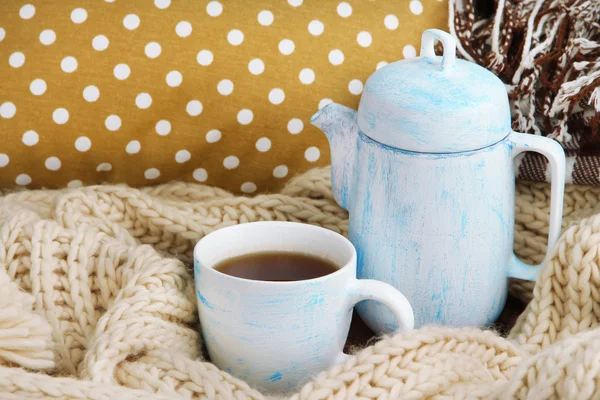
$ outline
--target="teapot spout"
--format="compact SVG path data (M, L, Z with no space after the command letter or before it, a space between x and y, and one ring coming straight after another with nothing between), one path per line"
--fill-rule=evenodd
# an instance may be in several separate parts
M311 117L310 123L318 128L325 133L330 143L334 135L344 135L344 133L352 125L356 125L356 111L345 106L335 103L330 103L322 108Z
M352 177L355 166L355 162L358 134L358 128L356 116L356 111L340 104L332 103L324 107L312 116L310 123L324 132L328 139L330 147L332 176L332 188L335 199L339 205L348 210L348 194L352 185Z

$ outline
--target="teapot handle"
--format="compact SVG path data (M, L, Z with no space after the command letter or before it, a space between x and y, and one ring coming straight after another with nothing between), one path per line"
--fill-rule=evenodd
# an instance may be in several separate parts
M513 158L522 153L528 151L533 151L541 154L548 159L551 167L551 201L547 252L544 258L547 258L559 238L561 229L565 180L565 154L563 149L558 142L549 138L527 134L513 132L508 136L512 146L512 154ZM542 264L533 266L520 261L513 253L511 265L509 266L508 277L534 281L539 270Z
M456 40L452 35L439 29L428 29L423 32L422 36L420 52L420 57L427 57L434 61L436 56L434 46L436 39L440 41L443 46L442 68L443 72L450 69L454 66L456 57Z

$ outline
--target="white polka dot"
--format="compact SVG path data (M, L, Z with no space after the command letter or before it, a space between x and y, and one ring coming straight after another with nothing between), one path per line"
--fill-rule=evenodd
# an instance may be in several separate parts
M254 59L249 62L248 67L249 71L254 75L259 75L264 72L265 67L264 62L260 59L256 58L258 59Z
M93 48L98 51L103 51L107 49L109 44L109 41L107 37L103 35L98 35L93 38L92 43Z
M305 68L300 71L299 76L300 81L304 84L311 84L314 82L315 78L315 74L313 70L309 68Z
M256 191L257 189L257 188L255 184L251 182L246 182L241 185L241 191L245 193L252 193Z
M95 86L91 85L86 87L83 91L83 96L85 100L89 102L93 102L97 101L100 95L99 89Z
M64 58L61 62L61 68L64 72L68 73L72 73L73 72L77 69L78 65L78 64L77 60L73 57L69 56Z
M160 55L162 50L160 44L156 42L149 42L145 47L145 52L146 56L152 59L156 58Z
M26 132L25 132L22 137L22 142L27 146L32 146L36 145L39 141L39 136L36 131L30 130Z
M412 58L416 57L416 50L414 46L410 45L405 45L407 46L404 46L402 51L404 58Z
M56 124L62 125L66 123L69 119L69 113L67 109L63 108L59 108L54 110L53 115L53 119Z
M45 81L42 79L37 79L33 80L30 85L30 89L31 93L37 96L44 94L47 89L47 85Z
M17 184L22 186L29 185L32 181L30 176L26 174L21 174L17 176L15 181L16 183Z
M5 153L0 153L0 168L4 167L9 164L9 159L8 155L4 154Z
M0 42L3 41L6 35L6 32L3 27L2 29L0 26Z
M141 146L140 142L136 140L132 140L127 144L125 149L128 154L136 154L141 150Z
M335 66L342 64L344 60L344 55L342 51L338 49L331 50L328 56L329 62L333 65L337 65Z
M227 36L227 39L229 43L235 46L239 45L243 42L244 38L244 37L243 33L239 30L238 29L234 29L229 32Z
M114 75L117 79L122 80L126 80L129 76L131 71L128 65L126 64L117 64L114 69Z
M176 162L179 163L184 163L190 160L191 159L191 155L189 151L185 150L180 150L176 153L175 158Z
M126 29L131 30L135 30L140 24L140 18L135 14L128 14L123 20L123 24Z
M190 36L192 32L192 26L190 22L186 21L180 21L176 26L175 30L177 35L183 38L186 37Z
M159 121L158 121L155 127L156 132L161 136L165 136L169 134L171 130L171 125L169 121L167 120L161 120Z
M52 30L45 30L40 33L39 38L40 42L44 45L48 46L54 43L56 39L56 35L54 31Z
M352 7L346 2L342 2L338 4L337 8L337 12L341 17L345 18L349 17L352 13Z
M303 0L288 0L288 4L289 4L294 7L298 7L302 5L303 4Z
M92 144L91 141L88 137L82 136L78 138L77 138L75 142L75 147L78 151L82 152L86 152L90 149Z
M9 60L9 65L14 68L18 68L22 66L25 62L25 57L23 53L21 52L15 52L10 55Z
M300 133L303 129L303 121L297 118L293 118L288 122L287 127L288 131L292 134L296 134Z
M68 188L72 188L73 189L78 188L82 186L83 186L83 184L81 180L71 180L67 185Z
M9 119L13 117L15 115L16 111L16 106L11 102L5 102L0 105L0 115L2 118Z
M186 108L187 113L191 116L197 116L202 112L203 108L203 107L200 101L196 100L191 100L193 101L188 102Z
M349 82L348 89L352 95L360 95L362 92L363 88L363 84L360 80L356 79L354 79Z
M212 1L210 2L209 2L206 8L207 13L211 16L214 17L220 16L223 10L223 7L219 1Z
M136 96L135 102L137 107L141 109L146 109L150 107L152 103L152 97L147 93L141 93Z
M112 165L109 163L102 163L98 165L96 169L97 172L107 172L112 170Z
M384 24L386 28L390 30L394 30L398 28L399 24L398 18L394 15L392 14L388 14L384 19Z
M157 8L161 9L165 9L169 7L171 3L171 0L154 0L154 3Z
M305 158L310 162L314 162L318 160L320 156L320 152L318 148L317 148L313 146L308 148L305 152Z
M246 125L252 122L253 118L253 114L251 110L245 109L243 109L238 112L237 117L238 122L243 125Z
M289 55L292 54L295 49L295 45L293 41L289 39L284 39L279 42L278 48L281 53L285 55Z
M36 10L34 6L30 4L26 4L20 8L19 14L21 18L27 20L32 18L35 14Z
M226 169L234 169L238 167L239 165L239 160L237 157L233 156L229 156L224 159L223 164Z
M327 105L333 103L333 100L332 100L328 98L323 98L325 99L321 99L318 105L318 108L321 109Z
M268 97L269 101L273 104L277 105L282 103L283 102L285 98L285 94L283 90L279 88L275 88L270 91Z
M116 131L120 129L122 123L120 117L116 115L111 115L106 118L105 122L105 126L108 130L112 131Z
M217 86L217 89L220 94L226 96L232 93L234 88L234 85L230 80L226 79L220 81Z
M271 141L267 138L265 137L261 137L263 138L258 139L256 143L255 144L256 149L261 152L267 152L271 147Z
M109 3L113 3L117 0L104 0L105 2Z
M207 179L208 175L206 170L202 168L198 168L193 171L193 177L196 181L201 182L205 182Z
M387 65L388 63L386 61L383 61L379 62L376 66L376 70L378 70L383 67Z
M181 85L182 81L182 75L180 72L176 71L171 71L167 74L166 78L166 82L168 86L173 87L177 87Z
M366 31L361 31L357 36L357 40L358 44L362 47L368 47L370 46L372 42L372 38L370 33Z
M159 177L160 176L160 172L158 169L154 168L149 168L151 169L147 169L144 173L145 178L149 180L155 179Z
M411 12L416 15L420 15L423 11L423 7L422 3L418 0L412 0L409 5L410 9Z
M219 130L215 129L208 131L206 135L206 141L210 143L214 143L220 140L222 136L221 132Z
M267 10L263 10L259 12L258 17L258 21L261 25L265 26L269 26L273 23L274 19L273 13Z
M321 21L317 20L312 20L308 25L308 30L310 34L314 36L318 36L322 34L324 31L324 25Z
M61 160L56 157L52 156L52 157L47 158L45 162L45 166L48 170L55 171L61 168Z
M197 63L203 66L207 66L211 64L214 58L212 52L208 50L201 50L197 55Z
M85 9L81 8L75 8L71 13L71 19L74 23L79 24L83 23L87 18L87 12Z
M280 165L276 167L275 167L273 171L273 176L276 178L282 178L288 175L288 167L285 165Z

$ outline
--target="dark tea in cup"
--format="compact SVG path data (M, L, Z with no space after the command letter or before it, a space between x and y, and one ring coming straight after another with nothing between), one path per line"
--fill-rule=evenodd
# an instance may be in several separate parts
M240 278L263 281L298 281L318 278L333 273L339 269L335 263L320 257L298 252L271 251L267 252L262 252L252 253L224 260L215 266L214 269L228 275Z

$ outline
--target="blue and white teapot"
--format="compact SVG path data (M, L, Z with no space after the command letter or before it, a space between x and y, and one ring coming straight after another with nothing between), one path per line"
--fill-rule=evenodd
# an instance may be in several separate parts
M330 141L332 160L332 182L335 200L350 213L349 238L358 250L358 277L381 280L395 286L407 297L414 309L416 328L425 324L444 324L458 326L483 326L496 320L506 302L508 277L534 280L539 267L521 263L513 253L515 186L514 158L522 152L533 151L543 154L551 164L552 192L548 248L552 248L560 233L564 192L565 156L562 147L550 138L512 132L509 101L505 86L496 76L481 66L455 57L456 43L452 35L432 28L423 33L420 57L394 62L376 71L367 81L357 112L340 104L329 104L312 117L311 123L323 130ZM380 304L367 300L357 305L359 316L376 332L393 332L397 326L391 312ZM436 56L433 45L436 39L443 44L443 56Z

